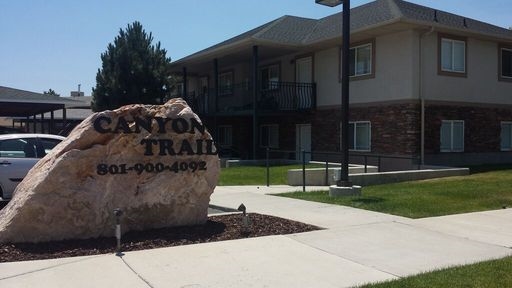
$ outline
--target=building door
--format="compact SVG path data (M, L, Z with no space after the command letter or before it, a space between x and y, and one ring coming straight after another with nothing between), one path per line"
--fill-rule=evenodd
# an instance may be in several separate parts
M296 77L297 87L296 91L297 103L297 108L301 109L311 107L312 103L311 87L310 89L309 85L313 82L312 63L312 57L306 57L304 58L300 58L295 61L296 65Z
M296 148L297 154L296 159L302 161L302 150L303 150L307 152L311 152L311 124L297 124L296 127ZM310 153L306 153L305 157L305 161L308 162L311 160L311 155Z

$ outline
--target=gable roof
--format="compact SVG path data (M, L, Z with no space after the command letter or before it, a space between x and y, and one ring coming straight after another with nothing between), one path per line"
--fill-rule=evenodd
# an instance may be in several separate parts
M512 42L512 30L507 29L465 17L400 0L377 0L351 9L351 29L352 33L396 22L402 22L436 27L462 31L503 39ZM174 62L182 62L200 55L208 54L220 48L246 42L255 42L273 43L278 45L301 46L306 46L341 37L342 31L342 12L340 12L317 20L293 16L284 16L251 30L198 52L178 60Z

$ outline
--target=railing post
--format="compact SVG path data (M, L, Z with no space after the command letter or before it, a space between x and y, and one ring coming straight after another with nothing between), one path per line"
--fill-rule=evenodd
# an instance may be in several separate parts
M306 151L304 150L302 150L302 171L303 187L303 191L304 193L306 191L305 186L306 186L306 182L305 165L305 157Z
M381 172L381 155L379 155L378 158L378 172Z
M266 185L268 188L270 183L269 178L269 152L270 148L268 147L266 147Z
M364 173L367 173L368 157L367 155L364 155Z

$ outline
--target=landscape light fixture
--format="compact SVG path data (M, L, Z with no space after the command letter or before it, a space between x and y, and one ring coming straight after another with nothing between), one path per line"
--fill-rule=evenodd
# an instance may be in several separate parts
M121 230L120 219L123 213L123 212L120 208L116 208L113 212L116 219L115 234L117 242L116 253L117 256L122 256L121 247Z
M346 187L352 187L352 183L349 181L348 174L349 150L349 105L349 72L350 66L349 62L350 42L350 0L315 0L315 3L331 7L334 7L343 4L342 42L342 60L341 58L342 66L342 75L341 104L341 146L342 154L341 175L336 184L337 186Z
M246 214L246 208L244 204L242 203L238 208L237 210L241 212L242 212L242 225L241 234L246 235L248 235L251 231L251 221L248 214Z

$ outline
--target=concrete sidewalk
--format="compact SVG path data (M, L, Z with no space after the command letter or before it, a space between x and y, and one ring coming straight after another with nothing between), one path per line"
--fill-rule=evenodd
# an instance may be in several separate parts
M48 260L7 263L0 263L0 287L334 287L350 287L364 283L389 280L439 268L470 263L512 255L512 209L413 220L406 218L352 208L271 196L266 194L301 190L301 187L278 186L269 187L245 186L224 186L217 188L211 199L213 205L235 208L243 202L248 211L277 216L323 227L326 230L290 235L282 235L131 252L119 258L113 254ZM308 190L327 189L324 187L308 187Z

